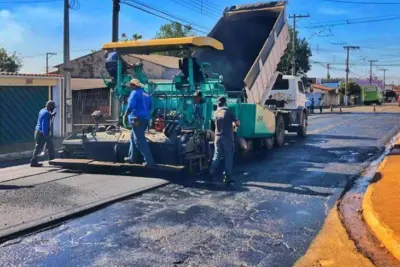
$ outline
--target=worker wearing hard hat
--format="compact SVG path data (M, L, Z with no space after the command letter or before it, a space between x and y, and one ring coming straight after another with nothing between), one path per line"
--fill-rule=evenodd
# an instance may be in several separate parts
M137 154L137 150L142 154L145 162L144 163L145 166L150 166L155 164L153 157L148 145L145 135L145 131L149 124L151 109L151 96L144 91L144 85L140 83L139 79L133 79L125 85L133 89L128 100L128 106L123 118L123 123L129 122L132 128L131 134L129 154L124 160L132 163L136 163Z
M219 165L221 159L224 158L225 168L223 175L223 182L227 184L229 183L233 183L230 178L232 170L235 149L234 134L234 126L237 127L240 125L240 121L238 120L233 112L227 108L227 101L225 97L220 97L218 100L218 107L214 115L215 127L215 138L214 147L215 149L213 158L210 169L210 173L213 177Z
M54 116L54 110L56 106L54 101L50 100L46 104L45 108L41 109L38 116L37 124L35 128L34 136L35 140L35 146L33 154L31 160L31 167L40 167L43 165L38 162L38 157L45 145L48 152L49 161L55 158L55 153L54 146L50 134L50 125L51 117Z

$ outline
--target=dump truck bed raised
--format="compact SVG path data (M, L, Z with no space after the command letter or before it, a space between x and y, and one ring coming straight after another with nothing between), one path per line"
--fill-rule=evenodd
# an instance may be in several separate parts
M213 51L210 49L201 49L193 54L199 61L208 62L212 65L213 71L222 75L224 79L224 85L228 91L241 91L246 83L248 98L248 103L264 103L277 76L276 72L277 66L287 46L288 40L288 30L286 22L285 9L285 2L270 2L248 5L239 5L226 8L223 14L208 36L216 39L224 44L224 51Z

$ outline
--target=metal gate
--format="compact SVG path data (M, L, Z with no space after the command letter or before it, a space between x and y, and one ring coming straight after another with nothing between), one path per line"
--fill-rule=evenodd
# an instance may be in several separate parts
M45 86L0 86L0 145L7 145L16 143L33 142L33 137L34 129L36 125L38 113L44 106L49 96L49 88Z
M110 105L110 90L106 88L101 89L79 90L73 91L73 124L75 125L74 129L81 128L77 125L82 124L91 124L95 123L92 120L91 115L94 111L99 110L103 113L108 117Z

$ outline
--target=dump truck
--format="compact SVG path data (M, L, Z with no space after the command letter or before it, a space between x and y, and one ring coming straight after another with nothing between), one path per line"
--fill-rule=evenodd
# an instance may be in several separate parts
M274 145L283 146L286 131L295 132L300 136L306 136L307 122L304 91L300 78L292 76L285 76L275 71L288 43L288 30L286 22L284 2L270 2L260 4L236 6L226 8L221 18L207 37L192 37L115 42L103 45L103 50L116 51L121 55L130 54L146 54L170 51L180 51L184 56L179 61L180 72L170 81L154 83L148 79L141 63L135 65L132 73L123 73L122 60L118 60L118 73L116 81L110 81L105 78L105 82L120 102L121 120L127 104L126 100L132 90L124 85L135 76L146 86L145 90L152 96L152 114L151 125L146 133L150 149L157 164L154 168L165 170L184 170L191 174L197 174L207 171L212 157L215 125L213 115L217 108L217 100L221 95L227 98L228 106L241 121L241 125L236 131L235 136L238 154L245 156L252 151L259 149L271 149ZM124 158L128 153L130 133L129 126L125 128L120 123L116 125L101 125L102 112L94 112L93 117L96 126L72 134L64 140L59 159L51 160L50 164L73 169L79 169L103 167L122 169L141 168L140 164L125 163ZM271 95L271 91L278 92Z

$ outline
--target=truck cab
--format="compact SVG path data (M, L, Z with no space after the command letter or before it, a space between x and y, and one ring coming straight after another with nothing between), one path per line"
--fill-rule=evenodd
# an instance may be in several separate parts
M279 107L284 109L293 110L306 108L305 107L306 98L304 86L302 81L299 77L288 75L280 75L277 79L271 90L269 99L275 99L278 103L282 103Z

